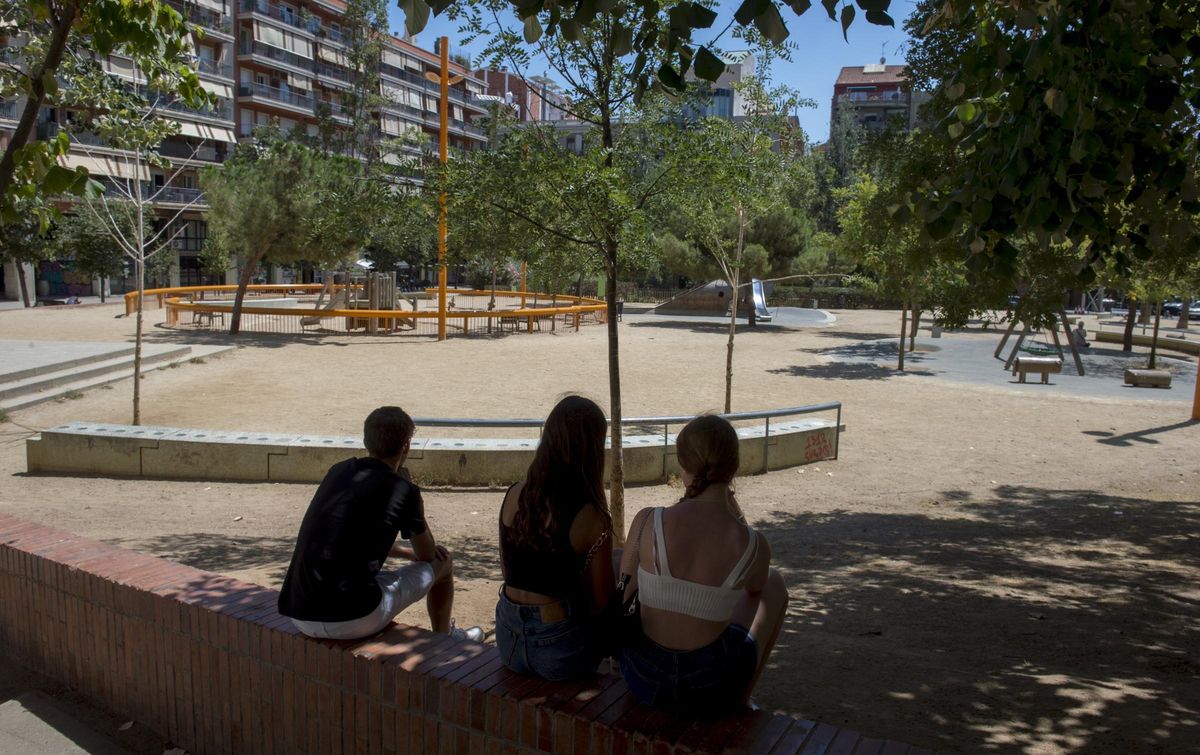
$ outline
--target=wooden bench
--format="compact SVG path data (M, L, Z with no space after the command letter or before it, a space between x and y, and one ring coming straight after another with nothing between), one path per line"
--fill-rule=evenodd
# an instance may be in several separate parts
M674 716L639 704L618 675L606 674L563 684L520 676L504 668L494 645L469 643L401 624L363 641L339 642L306 638L276 610L276 591L0 514L0 638L6 655L122 716L137 721L192 753L586 753L594 755L644 753L875 753L929 755L931 751L868 738L840 726L760 711L723 716Z
M1041 384L1049 384L1049 375L1061 373L1062 369L1062 361L1055 357L1023 357L1017 357L1013 371L1014 376L1019 375L1019 383L1026 383L1026 373L1041 373Z
M1133 387L1159 387L1169 389L1171 384L1171 374L1165 370L1137 369L1125 369L1124 374L1124 383Z

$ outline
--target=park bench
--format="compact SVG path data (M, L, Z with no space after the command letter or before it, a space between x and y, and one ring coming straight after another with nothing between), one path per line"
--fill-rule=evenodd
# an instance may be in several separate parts
M1171 380L1171 374L1164 370L1138 369L1125 369L1124 374L1124 383L1133 387L1153 387L1170 388Z
M1041 384L1049 384L1049 375L1061 373L1062 369L1062 361L1055 357L1033 357L1021 356L1016 359L1013 371L1014 376L1019 375L1019 383L1025 383L1027 373L1037 373L1041 375Z
M192 753L595 753L874 753L931 755L931 751L869 738L839 726L760 711L723 716L673 715L638 704L618 675L602 674L572 682L549 682L512 673L503 667L495 646L465 642L399 623L364 641L340 642L307 638L276 611L277 591L0 514L0 636L6 655L113 712L137 721Z

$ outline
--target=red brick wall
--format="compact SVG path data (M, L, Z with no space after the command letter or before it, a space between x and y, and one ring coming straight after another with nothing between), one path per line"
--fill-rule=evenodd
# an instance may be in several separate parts
M453 642L446 636L400 625L368 641L347 644L301 637L275 609L276 592L0 514L0 647L28 666L75 689L109 709L151 727L191 753L254 753L423 752L461 755L551 752L563 755L613 753L648 755L706 751L892 753L925 752L866 738L832 726L763 713L744 714L713 721L678 718L638 705L617 677L608 676L566 685L517 676L503 668L493 646Z

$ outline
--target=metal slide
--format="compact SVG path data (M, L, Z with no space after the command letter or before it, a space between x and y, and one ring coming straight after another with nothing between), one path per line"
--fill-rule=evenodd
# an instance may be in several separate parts
M773 314L766 308L765 293L763 282L759 279L753 278L751 282L752 298L752 302L755 309L755 315L758 320L771 321Z

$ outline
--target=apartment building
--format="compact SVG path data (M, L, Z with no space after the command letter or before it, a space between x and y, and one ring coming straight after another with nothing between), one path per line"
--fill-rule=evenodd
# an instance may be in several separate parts
M743 93L739 90L737 85L756 75L756 58L749 50L724 52L720 57L726 68L715 82L700 81L695 74L693 69L689 68L685 77L688 82L699 85L701 93L706 96L694 110L694 116L698 118L715 117L733 120L748 115L750 109Z
M881 129L889 125L898 124L906 129L913 129L917 123L919 109L929 98L928 93L907 91L904 65L888 65L882 60L877 64L862 66L843 67L835 83L831 113L831 124L836 122L841 112L850 111L856 122L868 129Z
M502 68L498 70L482 69L475 71L474 75L486 84L486 93L496 102L504 103L512 108L519 122L559 121L569 118L570 99L557 83L544 76L525 77Z
M95 134L74 134L65 166L83 165L102 183L142 181L148 193L155 192L160 219L176 218L179 227L172 230L177 259L171 274L172 285L231 282L232 273L214 276L203 272L198 255L207 237L206 205L198 181L199 168L224 162L238 142L253 138L254 128L271 123L286 132L294 130L316 134L320 114L346 126L351 122L340 106L341 93L352 85L342 22L347 5L339 0L298 0L292 3L250 0L167 0L199 29L195 36L196 66L202 84L215 98L215 104L197 111L168 96L147 92L163 113L179 123L180 133L164 142L159 152L174 163L170 172L128 160L129 154L110 148ZM379 63L380 89L387 101L376 114L383 137L424 134L434 145L439 128L440 85L425 76L441 70L438 56L403 38L388 36ZM451 75L465 76L450 92L449 142L452 149L471 150L486 143L485 133L473 121L486 114L485 84L460 64L451 63ZM146 87L129 59L114 55L100 61L108 72L135 87ZM38 138L51 136L74 118L72 113L44 107L38 121ZM10 135L23 106L22 102L0 103L0 145ZM3 271L4 298L18 298L17 269ZM41 280L36 285L41 291L57 282ZM42 295L77 293L50 289Z

